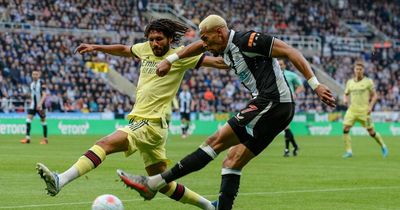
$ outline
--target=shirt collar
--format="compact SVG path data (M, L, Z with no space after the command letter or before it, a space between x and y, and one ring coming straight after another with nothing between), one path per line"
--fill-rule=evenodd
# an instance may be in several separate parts
M232 42L235 32L235 31L231 29L229 33L229 37L226 48L225 47L224 54L228 52L230 48L230 46Z

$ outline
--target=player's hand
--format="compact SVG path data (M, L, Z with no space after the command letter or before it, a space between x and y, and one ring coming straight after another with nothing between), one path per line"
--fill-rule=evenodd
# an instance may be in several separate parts
M162 60L158 65L157 63L157 67L156 74L161 77L165 76L170 70L171 66L171 63L167 60L166 59Z
M332 94L332 93L327 86L323 85L324 84L319 84L317 88L314 90L319 97L322 102L331 107L336 107L336 103L335 99Z
M37 105L36 109L39 111L42 110L42 106L41 105Z
M85 53L94 51L94 47L93 46L89 44L83 44L85 43L81 44L74 50L74 54L78 52L78 53L83 54Z

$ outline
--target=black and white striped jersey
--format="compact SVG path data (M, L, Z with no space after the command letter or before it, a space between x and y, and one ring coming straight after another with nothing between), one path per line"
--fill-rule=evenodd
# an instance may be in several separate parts
M40 79L36 81L34 81L30 84L31 98L30 109L36 109L37 104L39 103L42 97L42 94L46 91L46 87L45 83L41 80ZM43 103L42 107L43 109L44 107L44 103Z
M288 102L293 102L290 91L279 65L277 59L271 57L272 48L275 38L271 36L262 34L254 31L242 32L237 32L231 29L226 49L224 51L224 62L231 67L231 68L239 78L241 82L251 93L254 98L266 99L266 100L285 103Z
M181 91L179 95L180 111L182 113L190 113L192 98L191 93L188 91Z

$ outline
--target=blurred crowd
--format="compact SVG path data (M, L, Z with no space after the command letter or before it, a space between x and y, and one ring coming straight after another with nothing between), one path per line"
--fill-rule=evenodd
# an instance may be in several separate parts
M42 72L41 78L47 84L47 95L45 103L49 111L60 112L101 112L130 111L132 102L130 101L128 96L121 95L107 84L100 74L96 74L85 66L85 57L77 54L73 54L74 47L78 46L81 43L100 43L109 44L108 38L82 37L76 37L68 35L62 35L15 33L4 33L0 32L0 67L1 71L0 80L1 87L0 96L2 98L11 99L17 102L7 106L4 99L2 105L3 112L9 109L21 110L22 103L30 100L29 85L32 81L31 76L31 71L36 69ZM133 81L137 81L137 74L132 72L137 72L138 61L116 57L106 56L108 62L113 64L125 77Z
M177 0L172 1L164 0L155 0L151 2L168 4L182 15L191 20L197 24L205 17L210 14L218 14L226 18L228 25L235 29L239 30L252 29L261 32L272 34L285 34L329 36L333 35L338 36L349 36L352 31L347 28L339 26L340 20L361 20L369 22L390 37L400 39L400 0L387 1L361 0L297 0L279 0L275 1L265 0L246 1L236 0L191 0L187 1Z
M46 83L48 95L45 102L49 111L58 112L112 112L120 114L130 111L134 102L127 96L121 94L109 86L102 74L95 73L85 66L85 61L100 59L110 64L125 77L135 84L137 83L139 60L99 54L84 56L73 54L73 49L81 43L113 44L112 38L105 38L67 35L63 34L0 32L0 112L24 112L23 106L29 99L30 72L34 69L43 71L42 78ZM284 0L276 1L243 1L233 0L227 1L217 0L212 2L195 0L175 1L155 0L151 3L165 3L196 24L208 14L215 13L226 17L230 26L237 30L252 29L271 34L292 34L324 36L350 36L350 29L339 26L339 17L343 19L368 21L390 37L400 39L400 4L398 0L393 1L349 0L325 1ZM0 0L0 21L26 23L36 26L64 28L76 28L103 31L115 31L122 34L121 43L130 45L134 43L125 43L131 31L142 32L149 20L143 15L147 1L123 0L119 1L69 0L17 1ZM218 70L210 68L202 68L195 70L189 70L183 81L189 85L194 101L193 111L208 112L234 112L241 109L251 96L242 86L232 71ZM374 109L379 111L399 110L400 49L389 48L387 49L378 49L373 52L362 55L366 63L366 75L375 80L377 92L380 97ZM352 75L353 63L356 58L332 55L327 57L310 58L311 62L323 69L337 81L343 85ZM310 112L331 111L322 104L305 82L305 91L297 96L297 110ZM12 99L13 103L6 103ZM344 109L342 105L337 109Z

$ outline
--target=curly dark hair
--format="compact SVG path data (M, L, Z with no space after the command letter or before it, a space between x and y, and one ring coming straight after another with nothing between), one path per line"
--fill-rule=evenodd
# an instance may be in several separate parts
M172 38L172 42L176 44L179 43L179 42L181 38L186 32L189 28L185 25L179 22L168 19L158 19L151 21L147 26L144 33L144 34L147 39L149 34L151 30L162 32L166 37L171 38Z

